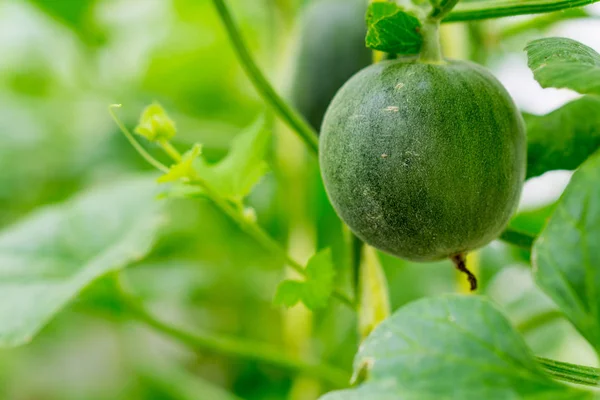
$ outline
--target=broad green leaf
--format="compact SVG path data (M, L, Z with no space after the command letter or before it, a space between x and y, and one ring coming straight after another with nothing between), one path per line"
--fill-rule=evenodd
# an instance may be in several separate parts
M0 232L0 347L14 346L26 343L56 314L83 289L95 280L111 272L119 270L146 255L152 246L162 219L161 204L155 199L157 188L154 177L143 177L120 181L111 185L93 189L62 204L46 207L30 216L23 221Z
M420 300L405 306L379 325L364 342L355 359L354 365L355 377L365 381L358 388L337 392L324 396L321 400L352 400L356 399L383 400L493 400L594 399L594 394L566 386L552 380L538 365L525 343L502 314L489 302L481 297L453 295Z
M366 38L366 46L375 50L402 55L417 54L420 50L422 43L422 37L419 32L421 24L418 18L405 10L394 3L386 2L375 2L370 4L367 13L367 22L368 30Z
M600 54L584 44L568 38L545 38L532 41L525 48L529 59L528 64L534 74L535 79L545 88L551 87L556 88L568 88L583 94L600 94Z
M142 113L138 124L135 129L135 133L146 138L148 140L152 142L168 141L174 137L176 133L176 127L174 122L168 115L161 105L155 103L146 107Z
M590 96L584 96L546 115L538 116L528 114L524 115L527 126L528 146L528 161L527 178L538 176L550 170L564 169L571 170L575 169L600 147L600 97Z
M335 270L330 249L325 249L314 255L309 261L306 268L306 276L304 281L286 280L282 281L278 287L274 300L274 304L290 307L301 301L311 310L322 308L326 306L332 294L334 287Z
M234 139L229 152L227 156L217 164L208 164L204 159L200 158L195 166L199 176L209 183L211 187L222 196L236 202L240 201L249 194L251 190L267 172L268 168L265 159L270 143L271 133L265 126L265 118L259 118L253 125Z
M547 225L534 245L532 259L536 281L541 288L549 295L582 334L600 355L600 172L600 150L593 155L576 171L561 198Z
M510 222L510 228L531 235L535 237L539 235L550 217L556 206L556 203L550 203L539 208L523 211L516 214Z

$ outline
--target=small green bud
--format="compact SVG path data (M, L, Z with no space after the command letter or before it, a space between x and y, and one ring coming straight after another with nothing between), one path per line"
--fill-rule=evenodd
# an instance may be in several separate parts
M170 119L163 107L157 103L153 103L145 108L140 118L139 124L135 129L135 133L146 138L147 139L152 142L167 141L174 137L176 133L176 127L174 121Z

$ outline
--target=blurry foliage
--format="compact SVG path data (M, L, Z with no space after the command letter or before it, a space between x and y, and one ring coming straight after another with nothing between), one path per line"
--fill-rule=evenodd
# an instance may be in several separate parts
M3 229L28 215L35 208L60 202L97 183L106 183L124 175L150 169L122 137L106 113L107 104L123 103L128 125L133 126L143 106L157 99L169 110L180 131L176 145L202 142L204 157L213 162L224 158L232 139L262 111L263 106L240 69L209 0L7 0L0 3L0 162L0 225ZM194 353L156 337L143 328L123 321L111 296L111 282L103 280L89 288L27 347L0 351L0 398L8 400L174 400L285 399L295 383L287 374L256 363ZM150 256L127 270L126 278L136 292L164 313L189 326L256 339L283 346L291 341L283 327L285 315L271 303L277 284L283 277L282 267L208 201L179 199L168 204L169 223L164 227ZM314 231L310 236L318 248L331 247L334 259L341 259L341 227L323 191L314 160L302 160L309 168L303 185L287 182L281 171L266 175L248 199L262 224L279 240L286 240L291 218L296 225L310 225ZM291 38L279 37L281 31L290 32L303 0L231 0L231 6L260 65L275 82ZM516 299L498 299L510 317L520 321L548 306L539 290L513 288L518 272L506 279L500 271L511 264L517 271L526 269L528 256L506 245L494 243L478 253L482 286L493 294L514 290ZM382 254L381 259L390 286L392 310L423 296L457 291L456 274L448 262L413 264ZM320 358L349 371L357 342L355 315L336 303L308 318L313 339L302 344ZM517 215L512 225L530 233L539 233L549 214L546 208ZM538 350L552 354L578 334L567 328L547 333ZM472 34L472 49L482 49L478 59L486 60L485 52L493 45L487 25ZM536 308L521 316L512 305L531 290L536 291ZM511 49L493 49L497 58L506 50L521 51L523 41ZM285 148L285 154L302 153L301 146ZM304 190L298 197L289 185ZM156 153L155 145L146 144L149 151ZM344 275L338 281L350 282Z
M94 8L98 2L97 0L68 0L58 1L36 0L30 0L35 6L39 8L50 16L71 29L87 44L93 46L98 46L102 45L105 39L103 34L97 27L94 18Z

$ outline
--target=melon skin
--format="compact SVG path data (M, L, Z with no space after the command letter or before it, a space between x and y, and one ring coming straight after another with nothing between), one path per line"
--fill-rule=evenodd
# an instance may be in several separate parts
M320 129L323 118L328 106L336 93L349 78L372 62L372 51L365 46L366 25L365 16L368 0L315 0L306 7L301 16L298 37L295 67L292 77L290 99L292 103L316 131Z
M374 247L401 258L416 261L429 261L445 258L481 247L497 237L507 224L518 203L525 175L526 161L526 138L524 120L508 93L492 74L482 67L469 62L449 61L443 64L428 64L401 60L382 62L364 69L351 78L335 96L326 113L321 132L319 155L321 172L328 196L338 214L358 237Z

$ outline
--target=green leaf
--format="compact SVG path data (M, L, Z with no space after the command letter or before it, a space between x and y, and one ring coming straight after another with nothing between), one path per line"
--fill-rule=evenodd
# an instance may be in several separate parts
M201 145L195 144L190 150L183 155L180 162L171 166L168 172L159 178L158 181L160 183L175 182L180 180L189 181L197 178L197 173L194 167L195 162L201 154Z
M305 304L307 308L314 310L326 307L334 288L334 284L335 270L330 249L326 249L319 252L312 257L307 264L305 281L285 280L280 283L277 289L274 299L274 304L289 307L293 306L301 301Z
M522 233L530 235L535 238L539 235L549 219L556 206L555 202L541 206L538 208L522 211L515 215L510 222L510 228Z
M568 88L583 94L600 94L600 54L579 42L566 38L545 38L532 41L525 48L529 59L528 64L534 74L535 79L545 88L551 87L556 88Z
M547 225L534 245L532 259L536 281L541 288L552 298L565 315L600 354L600 250L600 166L600 150L592 156L576 171L561 198Z
M209 164L203 159L199 159L195 166L198 175L203 179L218 193L223 197L238 202L248 195L252 189L268 171L268 166L264 159L270 146L271 132L265 127L265 119L261 117L245 131L235 138L227 156L217 164Z
M83 289L95 280L111 272L116 271L145 256L152 247L162 219L161 204L154 199L158 189L152 176L125 180L107 186L90 190L62 204L46 207L17 224L0 232L0 347L14 346L26 343L56 314Z
M422 37L419 32L421 25L419 19L394 3L386 2L375 2L370 4L367 13L367 22L368 30L366 38L366 46L372 49L394 54L407 55L419 53L422 43Z
M403 307L391 317L379 325L364 342L355 359L354 365L355 377L366 381L358 388L337 392L324 396L321 400L350 400L355 399L384 400L492 400L509 399L536 400L551 399L556 400L593 399L595 394L582 391L555 382L541 370L524 341L515 331L503 315L489 302L481 297L452 295L420 300Z
M512 228L508 228L503 231L499 237L499 239L503 241L514 245L526 250L530 251L535 239L535 235L529 234L531 233L520 231Z
M146 107L142 113L138 125L135 129L135 133L146 138L148 140L152 142L168 141L174 137L176 133L176 127L174 121L170 119L166 112L161 105L155 103Z
M528 157L527 178L538 176L548 171L560 169L574 170L600 147L600 97L590 96L584 96L546 115L538 116L528 114L524 115L527 127L528 145Z
M281 305L287 307L291 307L302 301L303 293L302 294L304 283L302 282L291 280L284 280L278 285L276 293L273 301L275 305Z

